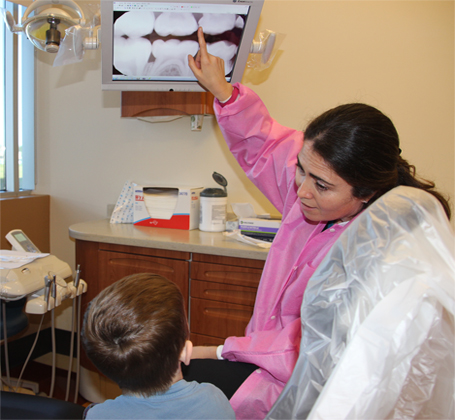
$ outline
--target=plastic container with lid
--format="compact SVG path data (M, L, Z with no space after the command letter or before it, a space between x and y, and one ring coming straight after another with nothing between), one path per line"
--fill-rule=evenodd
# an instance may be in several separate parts
M199 230L211 232L221 232L225 230L226 223L227 203L227 189L226 191L227 181L223 176L215 172L214 172L212 176L215 181L223 187L223 189L219 188L205 188L200 194L200 217Z

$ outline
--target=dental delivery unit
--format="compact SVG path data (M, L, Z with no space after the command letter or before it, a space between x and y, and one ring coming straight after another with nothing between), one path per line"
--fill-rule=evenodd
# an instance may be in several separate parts
M64 279L73 275L69 265L52 255L40 253L38 249L21 230L13 230L6 237L13 247L12 251L0 250L0 298L5 301L16 300L28 296L25 312L33 314L42 314L60 305L62 301L68 298L74 298L87 290L87 284L77 276L72 282L67 283Z
M8 387L17 391L20 386L20 378L16 381L9 380L9 367L7 338L24 330L9 332L7 326L7 306L9 302L16 301L26 298L25 313L43 315L35 340L28 357L22 370L21 376L36 344L45 314L50 310L52 323L52 348L53 352L52 379L49 396L52 397L55 378L55 340L54 309L67 299L73 299L73 329L71 333L70 364L68 371L68 378L70 378L73 356L73 338L75 330L77 330L77 358L76 365L77 369L76 390L75 401L78 393L79 353L79 337L81 310L81 295L87 291L87 283L80 278L80 270L78 266L74 279L68 283L64 280L72 276L72 271L69 265L56 257L47 253L42 253L23 231L17 229L7 233L6 238L12 246L12 250L0 250L0 295L2 314L2 331L4 340L7 377L6 382ZM66 400L68 400L69 386L68 379ZM76 297L79 305L76 312ZM14 382L16 387L10 386Z

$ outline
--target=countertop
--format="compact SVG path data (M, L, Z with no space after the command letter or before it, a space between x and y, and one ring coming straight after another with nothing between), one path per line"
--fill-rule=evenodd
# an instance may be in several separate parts
M80 240L151 248L171 250L250 259L265 260L269 250L242 243L226 236L222 233L204 232L197 229L193 230L182 230L136 226L132 224L111 224L108 219L103 219L75 224L69 227L70 237Z

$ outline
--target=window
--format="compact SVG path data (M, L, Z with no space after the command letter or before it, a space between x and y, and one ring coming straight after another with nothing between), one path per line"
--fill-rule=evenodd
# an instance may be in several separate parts
M0 163L0 193L18 195L35 188L35 155L34 90L34 47L27 39L24 33L15 34L11 33L4 23L0 20ZM26 8L4 0L0 0L0 6L10 12L18 23Z

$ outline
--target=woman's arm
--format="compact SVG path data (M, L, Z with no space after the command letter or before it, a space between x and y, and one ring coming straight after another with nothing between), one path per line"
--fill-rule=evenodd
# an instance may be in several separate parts
M228 360L255 364L255 365L266 370L276 378L284 383L288 381L291 375L299 354L301 335L301 320L298 318L288 324L284 328L277 330L251 332L248 337L230 337L226 339L222 353L222 357Z
M226 101L232 94L233 86L226 81L224 73L224 62L221 58L208 54L202 28L198 29L198 37L200 49L195 58L188 56L189 65L199 82L219 100L215 102L215 110L220 128L232 152L247 175L251 180L282 214L286 211L285 205L289 193L294 195L288 202L292 202L295 197L295 186L294 181L296 157L303 144L303 136L302 132L287 128L277 123L269 114L264 104L256 94L242 85L235 85L239 90L239 96L235 102L224 107L219 103Z
M192 352L191 359L217 359L217 346L194 346Z
M296 198L295 175L297 156L303 145L303 133L281 125L272 118L263 102L253 91L240 84L235 84L239 91L238 99L233 103L224 107L216 102L214 107L220 129L232 153L248 177L284 216L287 210L286 203L292 205Z
M289 379L298 357L301 337L301 324L300 317L279 330L259 331L251 334L247 337L233 337L227 338L223 347L222 357L228 360L255 364L257 366L266 370L279 380L285 383ZM194 346L191 359L217 359L217 346Z

